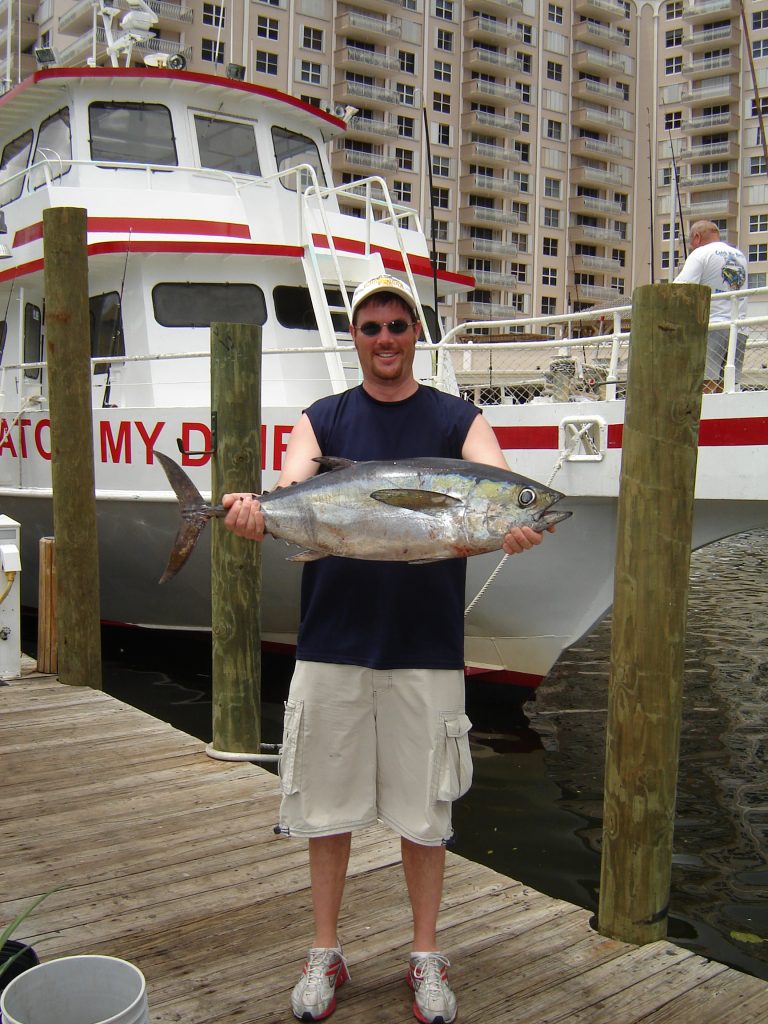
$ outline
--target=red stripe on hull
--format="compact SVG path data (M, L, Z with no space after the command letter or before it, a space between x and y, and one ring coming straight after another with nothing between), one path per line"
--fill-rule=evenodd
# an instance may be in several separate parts
M500 685L525 687L534 689L539 686L543 679L542 675L499 669L495 670L479 667L466 666L465 675L470 681L471 686L471 680L496 683Z
M539 426L493 427L494 431L500 444L503 449L517 450L530 449L548 449L557 450L559 446L559 430L557 426Z

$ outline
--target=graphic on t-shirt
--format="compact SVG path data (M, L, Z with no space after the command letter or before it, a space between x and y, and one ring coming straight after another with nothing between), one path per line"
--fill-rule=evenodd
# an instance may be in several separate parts
M723 280L728 290L738 290L744 287L745 280L746 276L744 268L738 260L733 254L729 253L723 266L722 273Z

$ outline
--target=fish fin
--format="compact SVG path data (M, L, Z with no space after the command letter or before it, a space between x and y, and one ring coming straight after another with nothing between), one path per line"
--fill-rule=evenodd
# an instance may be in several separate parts
M338 457L328 456L323 455L316 457L312 460L320 465L321 469L330 470L334 470L343 469L355 465L355 460Z
M325 553L308 549L299 552L295 555L289 556L286 560L294 562L309 562L318 560L329 556Z
M159 581L162 584L174 577L186 562L194 548L200 534L205 527L207 522L205 518L201 517L193 520L183 520L177 533L171 553L165 570Z
M454 497L446 493L406 488L391 488L373 491L370 496L376 500L393 506L415 511L427 512L439 509L452 508L462 503L462 499Z

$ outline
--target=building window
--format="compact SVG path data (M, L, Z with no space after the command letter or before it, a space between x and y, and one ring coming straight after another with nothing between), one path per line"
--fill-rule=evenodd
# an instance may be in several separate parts
M404 105L411 106L415 106L415 87L412 85L401 83L396 83L396 90L398 98L398 102Z
M204 3L203 7L202 24L217 27L224 27L225 23L225 9L222 5L209 3Z
M516 171L512 173L512 182L517 185L520 192L527 194L530 190L530 176L528 173Z
M432 167L433 175L448 177L450 176L450 158L443 156L433 156L432 161Z
M530 133L530 114L515 111L513 114L513 118L517 123L519 130L523 133Z
M768 171L766 163L766 159L764 155L750 157L749 172L750 176L759 175L765 175Z
M682 45L682 35L683 31L682 28L674 28L676 29L666 31L665 36L665 44L666 48L676 47Z
M542 270L542 285L547 286L557 286L557 268L545 267Z
M760 39L752 42L752 54L753 58L759 58L768 56L768 39Z
M255 69L257 72L274 76L278 75L278 55L270 52L257 50L255 58Z
M561 181L562 180L550 177L545 177L544 182L544 193L545 197L555 199L561 199Z
M555 208L544 207L543 214L543 222L545 227L555 228L559 228L560 224L560 211Z
M547 61L546 75L547 79L557 82L562 82L563 70L563 66L559 62L551 61Z
M768 260L768 243L754 243L749 245L748 250L748 262L763 262Z
M542 251L544 256L557 257L559 244L557 238L549 237L544 236L543 240Z
M437 35L436 48L446 52L453 52L453 32L448 30L438 29Z
M434 79L437 81L451 82L451 65L447 62L436 60L434 63Z
M558 141L562 141L562 123L559 121L551 119L546 119L546 137L551 140Z
M408 51L400 50L398 53L398 58L401 72L408 74L415 74L415 54Z
M520 102L529 104L531 101L531 88L530 84L519 82L515 82L514 87L518 94Z
M414 167L414 155L412 150L400 147L396 147L395 154L398 170L412 171Z
M557 4L549 3L547 7L547 20L553 23L561 25L563 22L564 14L563 7Z
M556 297L548 297L546 296L541 298L541 315L556 315Z
M207 62L220 63L224 62L225 47L223 42L216 43L216 40L203 38L201 44L201 59Z
M323 30L321 29L309 26L303 26L303 37L302 44L304 48L322 52L323 48Z
M683 0L669 0L665 6L665 14L666 20L674 20L683 16Z
M664 125L665 130L680 129L682 121L682 111L665 112Z
M668 75L678 74L682 72L682 55L665 59L665 74Z
M762 273L748 274L747 279L747 288L765 288L768 280L768 275L764 272Z
M257 20L257 37L266 38L275 41L279 39L279 24L277 19L263 16L259 16Z
M308 61L301 61L300 80L305 83L315 85L321 85L321 79L322 69L319 63Z
M451 99L450 94L439 92L435 92L433 98L433 110L438 113L449 114L451 109Z
M435 241L448 242L448 221L436 220L433 222L434 234Z
M749 232L752 233L768 231L768 213L760 213L762 214L750 215L749 220Z
M752 18L752 28L757 31L765 29L768 29L768 9L760 12L753 13Z
M523 163L530 163L530 143L515 141L513 144L513 149L519 158Z
M522 223L528 223L529 219L529 204L526 202L513 201L511 205L511 211L516 214L521 224Z
M413 139L415 136L415 123L414 118L398 115L397 118L397 123L398 135L403 138L408 138Z
M450 209L450 192L448 188L434 187L432 190L432 198L433 204L436 209Z
M527 282L527 264L513 262L510 265L510 274L518 284Z
M412 199L412 184L404 181L394 180L393 185L393 196L397 201L405 203L410 203Z
M454 0L435 0L435 17L440 19L452 21L454 13Z
M447 146L451 145L451 132L450 125L446 124L437 124L436 140L437 144Z
M521 51L518 51L515 56L520 65L520 70L524 73L530 75L532 70L532 59L531 55Z

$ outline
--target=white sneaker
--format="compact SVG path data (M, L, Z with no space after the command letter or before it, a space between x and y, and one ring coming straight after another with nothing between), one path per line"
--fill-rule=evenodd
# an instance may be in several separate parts
M413 1014L423 1024L449 1024L455 1019L457 1010L457 1000L447 981L447 969L450 965L448 958L439 952L431 952L421 956L411 956L408 974L406 979L414 993Z
M291 1005L295 1017L304 1021L315 1021L322 1020L330 1015L336 1007L335 990L350 978L345 958L339 948L311 948L302 975L292 992Z

